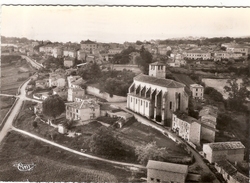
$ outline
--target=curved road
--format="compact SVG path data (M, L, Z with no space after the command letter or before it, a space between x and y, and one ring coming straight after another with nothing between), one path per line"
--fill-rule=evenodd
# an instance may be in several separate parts
M20 89L20 95L16 96L19 98L9 116L2 129L0 133L0 144L1 142L8 132L9 130L13 130L30 137L49 144L56 147L60 148L75 154L87 157L93 159L102 161L114 164L126 166L131 167L141 168L145 168L146 167L141 165L135 164L127 163L115 161L110 160L91 155L77 151L59 144L40 137L31 133L27 132L23 130L18 129L12 126L12 124L16 116L20 111L22 104L24 100L30 100L38 102L42 102L40 101L34 100L26 97L26 94L25 89L27 85L29 82L29 80L23 84Z
M8 132L12 126L13 121L18 114L22 105L24 99L25 101L26 97L26 94L25 89L30 80L27 81L21 86L20 91L20 95L16 96L20 99L17 99L17 101L14 107L6 121L0 133L0 144L1 142Z
M84 156L89 158L93 159L110 163L120 165L132 167L141 168L146 168L146 167L141 165L129 163L120 162L106 159L91 155L77 151L67 147L54 142L40 137L31 133L27 132L23 130L18 129L14 127L12 127L12 131L13 130L20 133L30 137L46 143L51 145L62 149L78 155Z

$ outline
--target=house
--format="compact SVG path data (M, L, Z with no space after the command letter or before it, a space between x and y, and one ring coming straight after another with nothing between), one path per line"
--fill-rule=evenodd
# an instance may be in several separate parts
M58 87L64 87L66 85L65 76L64 74L59 74L61 73L52 72L54 73L50 73L49 80L49 87L57 86Z
M225 179L227 183L249 183L249 177L246 176L240 173L234 165L227 160L220 160L222 161L215 162L215 167L217 171L221 174L222 174L223 178Z
M42 103L37 103L34 107L34 114L38 114L42 113Z
M85 96L85 90L81 88L68 88L68 95L67 100L70 101L75 101L75 98L81 98Z
M171 129L179 136L185 140L199 146L200 144L201 129L201 125L198 121L198 120L192 117L187 115L188 114L178 112L174 112L172 116L172 125Z
M75 59L72 57L65 57L64 60L64 67L65 67L69 68L74 66L75 64Z
M110 117L115 118L120 118L126 120L127 120L133 117L134 116L124 111L120 110L110 110L112 111L107 111L107 115Z
M64 125L63 124L59 124L58 127L58 132L62 134L64 134L68 132L68 131Z
M122 49L118 48L113 48L115 49L109 49L109 51L108 51L110 55L113 55L118 54L122 52Z
M67 77L68 83L68 87L71 88L81 88L82 84L86 83L86 81L81 78L83 77L79 76L69 76Z
M98 44L95 42L88 40L86 41L81 41L80 45L81 43L81 49L84 50L90 50L90 51L98 48Z
M46 80L39 80L35 81L35 87L38 88L45 89L47 87L47 83Z
M165 126L166 119L172 119L172 113L177 110L185 112L188 106L188 95L185 91L185 85L181 83L169 79L165 79L166 72L165 65L160 63L154 63L149 65L149 75L140 74L135 77L133 82L129 88L127 99L127 108L148 118L156 121Z
M61 46L57 46L53 48L52 51L52 56L56 58L59 58L63 56L63 48Z
M157 161L149 160L147 166L147 183L156 183L160 182L177 183L175 182L181 183L185 183L186 178L188 173L188 166L186 165L171 163Z
M203 144L203 147L204 157L211 163L217 162L223 159L226 159L230 161L231 162L239 162L243 161L244 157L245 146L239 141L232 141L230 142L219 142L209 143Z
M72 48L65 48L63 51L63 56L66 57L76 58L76 50Z
M204 87L202 85L196 84L191 84L190 87L191 93L192 91L192 96L194 99L198 99L203 100L204 92Z
M100 116L100 106L95 100L91 99L87 99L81 102L66 103L66 119L73 120L79 120L84 121L94 119Z
M189 50L191 51L186 51L188 52L184 53L184 56L185 58L197 60L198 59L207 60L211 59L211 53L207 52L208 51L196 50Z
M199 120L202 126L201 131L201 139L206 141L209 142L214 142L215 140L215 135L217 131L216 128L217 122L217 118L218 108L214 106L208 105L206 107L205 105L199 113Z
M88 54L90 54L90 51L86 50L78 50L77 53L77 59L80 60L85 60Z
M199 114L199 118L201 122L207 124L207 125L212 127L216 127L217 123L218 109L217 107L210 105L206 105L208 106L202 106L204 107L200 110Z

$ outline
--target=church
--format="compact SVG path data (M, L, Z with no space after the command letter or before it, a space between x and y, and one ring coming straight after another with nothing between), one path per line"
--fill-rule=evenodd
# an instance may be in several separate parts
M189 96L185 91L185 85L176 81L165 78L166 74L166 65L160 62L156 62L149 65L149 75L140 74L135 77L133 82L129 89L127 97L127 108L161 124L169 126L172 124L167 124L168 119L170 122L172 117L173 112L178 110L180 111L187 112L188 108L188 100Z

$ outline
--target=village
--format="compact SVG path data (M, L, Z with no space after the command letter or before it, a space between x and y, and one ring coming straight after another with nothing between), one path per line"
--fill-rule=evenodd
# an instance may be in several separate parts
M14 126L48 139L65 145L83 153L98 154L86 141L92 141L94 134L102 136L98 132L114 134L121 141L123 149L114 150L115 154L98 153L101 157L128 162L137 162L138 154L133 154L133 148L138 150L138 146L152 146L160 149L148 155L148 159L141 160L147 169L147 177L139 179L149 182L191 182L215 181L224 182L248 182L249 179L242 170L248 165L248 152L245 141L243 146L242 139L234 132L219 128L222 110L227 110L215 95L219 95L221 101L225 100L219 92L210 95L209 90L215 90L205 84L203 78L224 79L229 79L238 74L244 68L249 66L249 41L240 44L233 40L228 43L210 44L211 40L190 38L182 44L176 44L176 40L164 41L154 40L134 43L124 42L124 44L112 43L100 43L88 40L77 43L53 43L49 41L25 41L2 38L2 56L18 55L25 61L37 69L28 80L25 90L26 96L30 101L25 102L17 119ZM120 83L109 77L101 80L99 78L116 72L115 78L124 82ZM163 147L167 149L168 156L158 155ZM109 143L104 140L96 143ZM120 86L124 91L117 90ZM108 150L112 151L112 144ZM117 153L123 154L120 158Z

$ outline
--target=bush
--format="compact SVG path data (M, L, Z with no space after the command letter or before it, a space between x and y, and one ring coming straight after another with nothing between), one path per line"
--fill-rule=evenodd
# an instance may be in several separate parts
M214 179L215 181L215 176L211 173L204 173L201 177L201 181L204 182L213 182Z
M21 77L16 80L18 81L23 81L27 79L27 77Z

